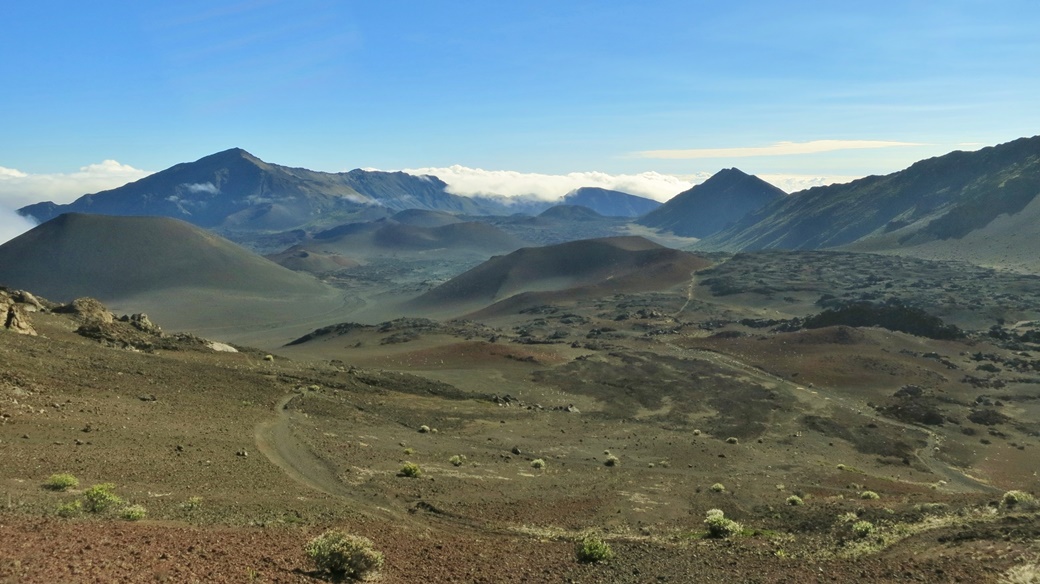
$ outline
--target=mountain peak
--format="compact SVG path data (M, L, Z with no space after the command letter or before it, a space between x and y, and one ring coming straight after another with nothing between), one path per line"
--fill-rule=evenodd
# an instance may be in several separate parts
M755 176L747 174L736 168L728 168L719 171L703 183L675 196L658 209L644 216L639 223L647 226L669 231L677 235L702 238L721 230L741 219L746 215L777 199L786 196L782 190Z

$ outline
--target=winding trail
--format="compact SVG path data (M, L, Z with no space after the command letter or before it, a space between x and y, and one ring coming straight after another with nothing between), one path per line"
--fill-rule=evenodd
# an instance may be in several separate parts
M822 400L829 404L863 415L867 406L843 396L835 395L822 395L814 388L809 388L775 375L725 354L703 349L682 348L669 343L664 343L669 347L686 355L702 359L720 367L738 371L764 384L786 388L798 399L816 405ZM945 489L958 492L975 492L1002 493L1002 490L967 474L956 467L938 459L936 455L943 443L944 437L928 428L887 418L877 417L877 421L909 432L922 433L926 436L926 446L916 451L915 456L930 472L946 481Z
M280 399L275 408L275 418L257 424L255 431L255 439L258 450L292 479L315 490L331 496L348 498L352 493L338 478L331 465L314 454L294 437L289 427L288 405L303 394L292 393Z

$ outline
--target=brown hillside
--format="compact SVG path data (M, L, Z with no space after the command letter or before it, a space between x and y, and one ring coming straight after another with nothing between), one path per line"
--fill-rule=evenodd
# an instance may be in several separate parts
M202 229L171 218L65 214L47 222L0 247L0 284L35 291L58 302L85 296L98 297L120 312L146 312L170 329L216 336L220 339L264 343L256 334L273 335L280 340L279 327L349 307L343 293L305 274L293 272Z
M480 222L458 222L432 227L401 223L385 219L372 222L348 224L315 234L313 241L304 245L309 249L325 252L335 252L354 256L440 249L477 252L487 254L514 250L524 245L521 241L494 226Z
M65 214L45 223L0 247L0 280L7 285L34 290L47 297L64 302L83 295L111 299L149 291L183 287L198 287L219 290L238 290L270 294L289 293L320 293L326 288L312 278L295 273L254 254L214 234L175 219L150 217L124 217L78 214Z
M522 249L505 256L496 257L430 291L413 301L413 307L434 309L455 306L481 307L507 299L525 306L534 303L603 294L660 289L673 286L687 280L691 272L707 266L709 262L697 256L661 246L640 237L618 237L576 241L550 246Z

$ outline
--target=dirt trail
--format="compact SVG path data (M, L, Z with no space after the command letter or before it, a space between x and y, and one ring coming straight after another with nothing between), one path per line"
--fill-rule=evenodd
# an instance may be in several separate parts
M327 463L314 454L293 437L289 424L289 415L287 411L289 404L302 394L293 393L282 398L275 407L276 416L270 420L259 423L255 430L255 440L259 451L294 480L322 493L337 497L348 497L351 493L337 477L335 470Z
M868 407L845 397L833 394L829 395L822 395L814 388L809 388L772 374L728 355L707 350L682 348L666 342L668 347L710 362L716 365L739 371L761 382L789 389L796 397L814 405L819 405L821 401L863 415ZM927 437L926 446L918 450L914 455L930 472L946 481L945 489L958 492L977 492L1000 493L1000 489L973 477L953 466L940 460L936 456L943 442L943 437L930 429L892 419L878 417L877 421L911 432L922 433Z

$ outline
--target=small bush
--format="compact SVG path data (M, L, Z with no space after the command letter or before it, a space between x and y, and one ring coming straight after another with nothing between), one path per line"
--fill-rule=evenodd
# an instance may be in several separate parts
M852 526L852 531L855 536L862 538L868 536L875 531L875 526L871 522L863 520L855 522Z
M406 455L410 455L414 454L414 449L409 447L408 447L404 449L403 452Z
M432 430L431 429L428 425L421 425L418 430L419 433L428 433Z
M1040 558L1038 558L1032 563L1020 564L1005 571L999 581L1000 584L1040 584L1040 565L1036 562L1040 562Z
M79 480L71 474L65 473L57 473L50 476L44 484L44 487L49 490L58 491L65 491L71 488L76 488L79 484Z
M786 499L786 503L791 506L800 506L804 504L804 502L802 498L796 495L791 495Z
M463 465L466 460L466 456L462 455L454 455L448 460L452 465L458 467Z
M1023 511L1031 511L1040 508L1040 502L1030 493L1018 490L1012 490L1005 493L1002 498L1000 504L1002 508Z
M83 501L85 509L92 513L100 513L112 507L122 504L123 500L112 492L116 486L111 483L95 484L83 493Z
M199 496L193 496L188 498L185 502L181 504L181 508L189 512L197 510L201 506L203 499Z
M544 469L546 465L546 464L544 460L539 458L540 459L536 459L531 462L531 467L537 469Z
M77 500L71 502L59 505L57 508L56 512L59 517L68 518L77 516L81 514L83 509L82 502Z
M421 475L421 471L420 467L416 464L411 462L405 462L401 469L399 473L400 476L411 478L416 478Z
M609 544L600 539L593 536L587 536L578 541L576 547L576 556L579 561L585 563L593 563L611 560L615 556Z
M725 538L737 535L742 531L742 526L738 523L724 516L724 512L718 509L711 509L706 513L706 517L704 523L707 527L709 536L715 538Z
M847 512L838 516L838 521L844 523L853 523L857 521L860 517L854 512Z
M726 443L731 444L738 444L739 442L738 438L734 437L729 437L726 439Z
M604 462L604 465L610 467L615 467L619 465L620 461L618 457L613 455L608 455Z
M319 571L362 579L379 571L385 561L382 553L373 549L373 542L367 538L348 534L338 530L329 530L309 541L305 547L305 552Z
M711 484L710 490L713 492L718 493L722 493L726 491L726 487L721 483L716 483L712 485Z
M881 498L876 492L867 490L860 493L860 499L869 500L877 500Z
M123 508L120 512L120 517L128 521L137 521L142 519L146 516L147 512L145 507L139 504L135 504Z

